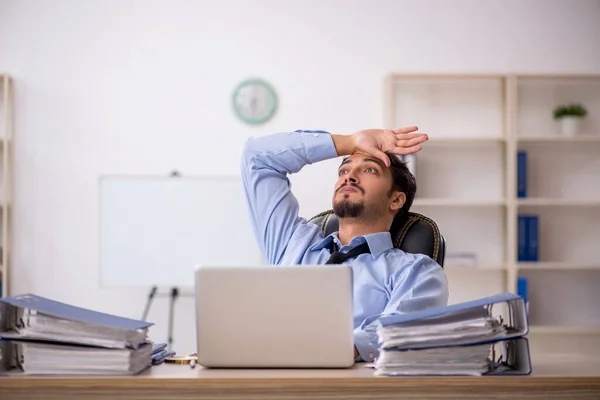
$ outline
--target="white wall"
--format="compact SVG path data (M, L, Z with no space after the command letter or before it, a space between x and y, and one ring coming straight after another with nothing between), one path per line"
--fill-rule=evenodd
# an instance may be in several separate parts
M146 288L99 288L98 253L98 176L109 173L166 173L175 168L189 174L237 174L240 147L248 136L301 128L320 128L343 133L382 125L382 77L389 72L503 73L507 72L600 73L600 2L592 0L480 1L476 0L376 1L368 0L310 1L65 1L0 0L0 70L15 78L14 199L14 244L10 293L32 292L127 316L140 317L145 303ZM228 105L234 85L248 76L261 76L273 83L282 101L276 119L264 126L252 129L236 121ZM293 180L305 216L311 215L329 205L335 162L309 167ZM194 351L193 305L190 298L182 298L176 310L176 349L181 352ZM152 335L155 340L166 340L167 300L156 300L149 318L157 323Z

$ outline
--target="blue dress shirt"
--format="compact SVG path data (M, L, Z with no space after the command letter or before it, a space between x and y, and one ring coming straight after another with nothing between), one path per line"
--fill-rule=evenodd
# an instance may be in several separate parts
M428 308L447 305L448 297L448 285L444 271L433 259L421 254L409 254L394 247L389 231L354 237L348 245L342 247L336 232L325 237L319 227L298 216L300 206L291 191L288 174L297 173L306 165L338 156L330 134L324 131L300 131L284 132L248 140L244 147L241 170L246 199L254 232L264 257L269 264L324 264L329 259L334 241L341 251L345 252L366 241L369 245L371 252L345 261L353 270L354 342L362 361L372 361L378 356L377 321L381 316L418 311Z

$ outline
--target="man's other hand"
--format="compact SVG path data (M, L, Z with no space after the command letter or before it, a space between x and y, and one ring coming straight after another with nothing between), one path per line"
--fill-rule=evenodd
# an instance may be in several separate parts
M357 152L372 156L382 160L385 165L389 167L390 163L389 158L386 153L401 155L406 155L418 152L422 149L420 144L428 140L428 135L420 133L412 133L419 129L415 126L391 130L385 129L370 129L358 131L351 135L333 135L334 143L339 156L349 155Z

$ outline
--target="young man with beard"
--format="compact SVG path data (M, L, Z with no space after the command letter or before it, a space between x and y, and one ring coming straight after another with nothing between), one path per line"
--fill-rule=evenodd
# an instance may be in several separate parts
M368 246L368 251L343 261L353 270L354 336L356 360L371 361L378 356L377 345L376 322L381 316L418 311L428 308L446 305L448 300L447 279L441 267L429 257L419 254L409 254L393 247L390 228L397 212L408 212L416 191L415 179L404 164L393 155L405 155L420 151L422 143L428 139L426 134L414 133L418 127L408 127L394 130L374 129L358 131L349 135L331 134L325 131L306 131L284 132L248 140L244 148L242 164L242 175L253 228L263 254L269 264L326 264L333 252L343 252ZM298 216L298 201L291 192L288 174L297 173L306 165L341 156L346 156L339 167L332 201L333 209L339 220L339 231L325 237L319 227Z

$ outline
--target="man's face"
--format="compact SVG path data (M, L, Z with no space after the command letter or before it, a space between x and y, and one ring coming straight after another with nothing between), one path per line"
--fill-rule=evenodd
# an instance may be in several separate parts
M390 194L392 186L392 174L390 168L386 167L379 159L360 153L355 153L344 161L338 170L338 180L335 185L333 197L333 208L336 215L341 218L379 218L386 213L393 212L402 207L405 198L404 193L395 191Z

